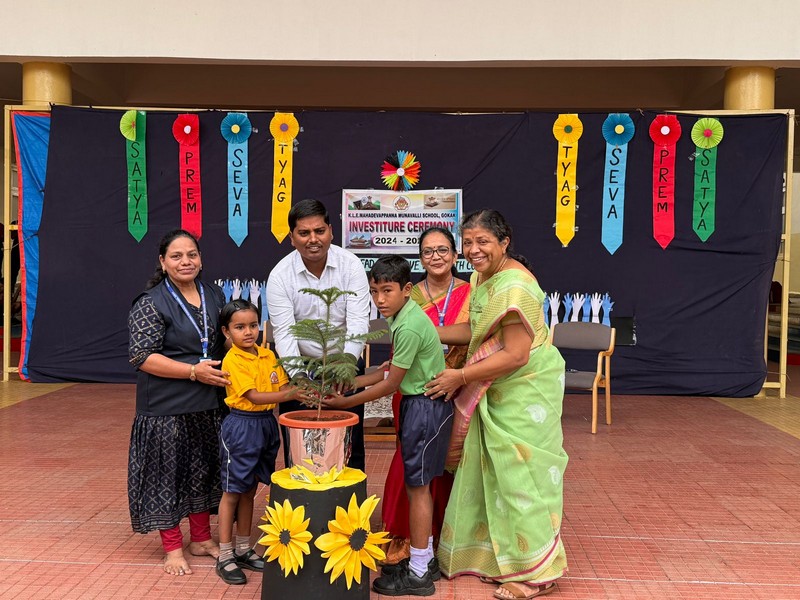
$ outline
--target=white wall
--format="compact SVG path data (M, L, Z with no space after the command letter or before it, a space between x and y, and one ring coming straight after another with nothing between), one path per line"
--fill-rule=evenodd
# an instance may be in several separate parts
M790 254L789 285L789 291L800 291L800 173L793 173L792 188L793 199L792 201ZM778 260L775 269L774 281L782 281L782 263Z
M800 16L799 0L717 0L657 2L637 0L556 2L539 0L409 0L389 3L372 0L314 1L241 0L237 2L148 0L127 4L110 0L31 1L0 0L0 12L5 26L0 37L0 60L24 60L30 58L66 57L75 60L102 57L154 60L194 59L278 62L345 61L351 63L400 62L492 62L517 61L551 65L574 60L595 64L629 61L685 63L697 59L730 64L741 61L778 65L800 64L800 38L796 31ZM23 24L35 24L33 31Z

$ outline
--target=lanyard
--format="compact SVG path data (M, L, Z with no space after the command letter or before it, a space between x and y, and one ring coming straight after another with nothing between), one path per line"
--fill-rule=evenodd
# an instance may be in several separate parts
M424 280L424 286L430 300L436 310L439 317L439 326L444 326L445 317L453 289L454 289L454 284L455 278L451 276L451 281L449 287L442 310L441 311L433 299L428 287L427 279Z
M199 286L201 301L201 309L203 324L203 332L201 332L195 319L185 305L180 299L170 284L168 279L165 279L165 285L173 298L178 304L189 319L199 336L202 345L203 359L208 359L208 344L209 340L208 333L206 309L206 305L203 286L201 283Z

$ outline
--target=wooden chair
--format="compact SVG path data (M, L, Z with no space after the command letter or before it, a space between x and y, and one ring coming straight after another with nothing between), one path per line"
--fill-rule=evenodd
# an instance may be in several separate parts
M598 323L584 322L565 322L555 324L551 330L551 341L558 349L598 350L596 371L580 371L567 368L565 376L565 389L592 390L592 434L596 434L598 415L598 388L604 388L606 405L605 412L607 425L612 423L611 408L610 359L614 352L616 332L615 328Z
M370 320L369 325L369 332L374 332L384 330L387 332L378 339L366 342L365 347L365 362L367 371L376 368L371 365L371 346L391 346L391 334L386 320L382 318L379 318Z
M264 320L262 328L262 335L261 346L270 350L273 344L274 346L274 334L273 327L269 320Z

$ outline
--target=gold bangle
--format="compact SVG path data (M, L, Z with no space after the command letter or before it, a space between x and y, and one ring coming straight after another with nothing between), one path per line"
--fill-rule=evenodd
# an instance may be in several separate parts
M192 381L196 381L196 375L195 366L196 365L192 364L190 370L189 379Z
M467 383L465 375L464 368L461 369L462 379L465 385L467 385Z

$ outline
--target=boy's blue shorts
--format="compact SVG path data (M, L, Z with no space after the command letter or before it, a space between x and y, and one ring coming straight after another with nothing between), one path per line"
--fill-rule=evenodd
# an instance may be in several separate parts
M423 395L416 396L403 396L400 405L400 437L401 451L405 472L405 483L410 486L417 487L429 484L431 480L443 473L448 449L453 421L453 404L438 399L434 400Z
M257 480L269 484L271 475L275 470L276 457L280 446L280 441L277 422L271 410L255 412L232 409L221 425L220 436L220 452L221 484L223 491L231 493L244 493L256 486Z

